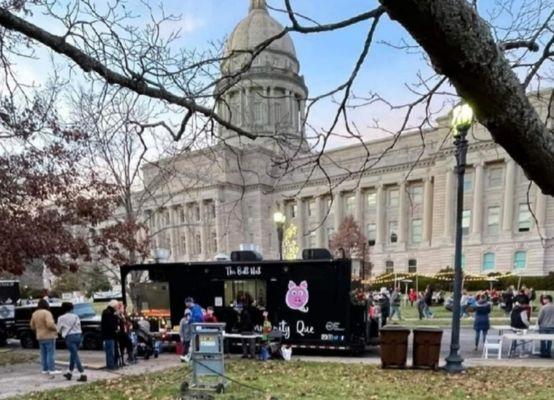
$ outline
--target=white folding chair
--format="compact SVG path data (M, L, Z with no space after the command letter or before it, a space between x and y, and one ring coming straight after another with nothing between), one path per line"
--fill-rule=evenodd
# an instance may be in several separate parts
M501 336L493 335L487 335L483 348L483 357L484 359L488 359L490 349L497 352L497 358L501 360L502 346L502 338Z

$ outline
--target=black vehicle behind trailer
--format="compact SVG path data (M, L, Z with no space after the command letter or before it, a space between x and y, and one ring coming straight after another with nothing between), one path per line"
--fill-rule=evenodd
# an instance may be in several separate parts
M0 280L0 346L5 345L8 338L13 335L15 307L16 302L20 299L20 293L19 282L15 280Z
M178 325L184 311L184 298L193 297L197 303L204 308L212 305L219 320L226 323L228 332L238 331L237 298L247 296L255 303L257 312L253 321L259 326L262 322L262 310L267 310L271 323L283 333L284 342L299 348L362 351L378 334L378 322L369 318L367 305L354 304L351 299L351 260L343 260L221 262L171 263L123 266L121 272L123 295L130 312L140 313L143 309L163 315L165 308L173 326ZM149 291L146 285L153 285L154 290ZM149 297L148 292L155 294ZM129 298L132 304L127 304Z
M100 316L96 315L95 311L91 303L76 303L74 305L74 312L80 317L82 333L82 348L86 350L102 350L102 342L100 324ZM39 346L35 334L30 328L30 321L33 313L37 308L36 304L31 304L22 306L16 307L15 314L14 334L20 341L21 347L26 348L35 348ZM61 303L50 303L50 311L52 312L55 322L62 313L61 308ZM64 342L62 338L58 336L57 345L63 346Z

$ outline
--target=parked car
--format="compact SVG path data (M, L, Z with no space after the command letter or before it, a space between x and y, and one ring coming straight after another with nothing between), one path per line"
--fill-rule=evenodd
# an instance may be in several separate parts
M86 350L102 350L101 327L101 319L96 313L91 303L74 303L74 312L80 317L83 335L82 348ZM23 348L35 348L39 346L34 333L30 328L30 322L33 312L37 309L36 304L19 306L15 308L15 313L14 336L19 339ZM56 322L61 313L61 303L50 303L50 309ZM60 336L56 344L63 345L63 340Z

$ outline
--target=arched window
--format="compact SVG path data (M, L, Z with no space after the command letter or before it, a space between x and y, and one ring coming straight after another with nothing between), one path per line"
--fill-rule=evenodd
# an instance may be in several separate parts
M522 269L526 268L526 251L516 251L514 255L514 269Z
M482 271L488 271L496 269L495 268L495 253L491 252L488 252L483 255Z

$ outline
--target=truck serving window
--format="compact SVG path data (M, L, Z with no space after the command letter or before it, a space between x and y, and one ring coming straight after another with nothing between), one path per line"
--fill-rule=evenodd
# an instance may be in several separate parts
M74 308L73 312L77 315L82 319L86 318L90 318L95 317L96 313L91 303L80 303L78 304L74 304Z
M137 271L133 271L125 276L127 313L148 317L164 319L170 317L170 309L169 286L164 274L158 273L154 271L141 270Z
M235 305L243 299L247 300L251 303L259 307L266 307L267 303L267 288L266 281L260 280L226 280L224 287L224 302L225 306Z

